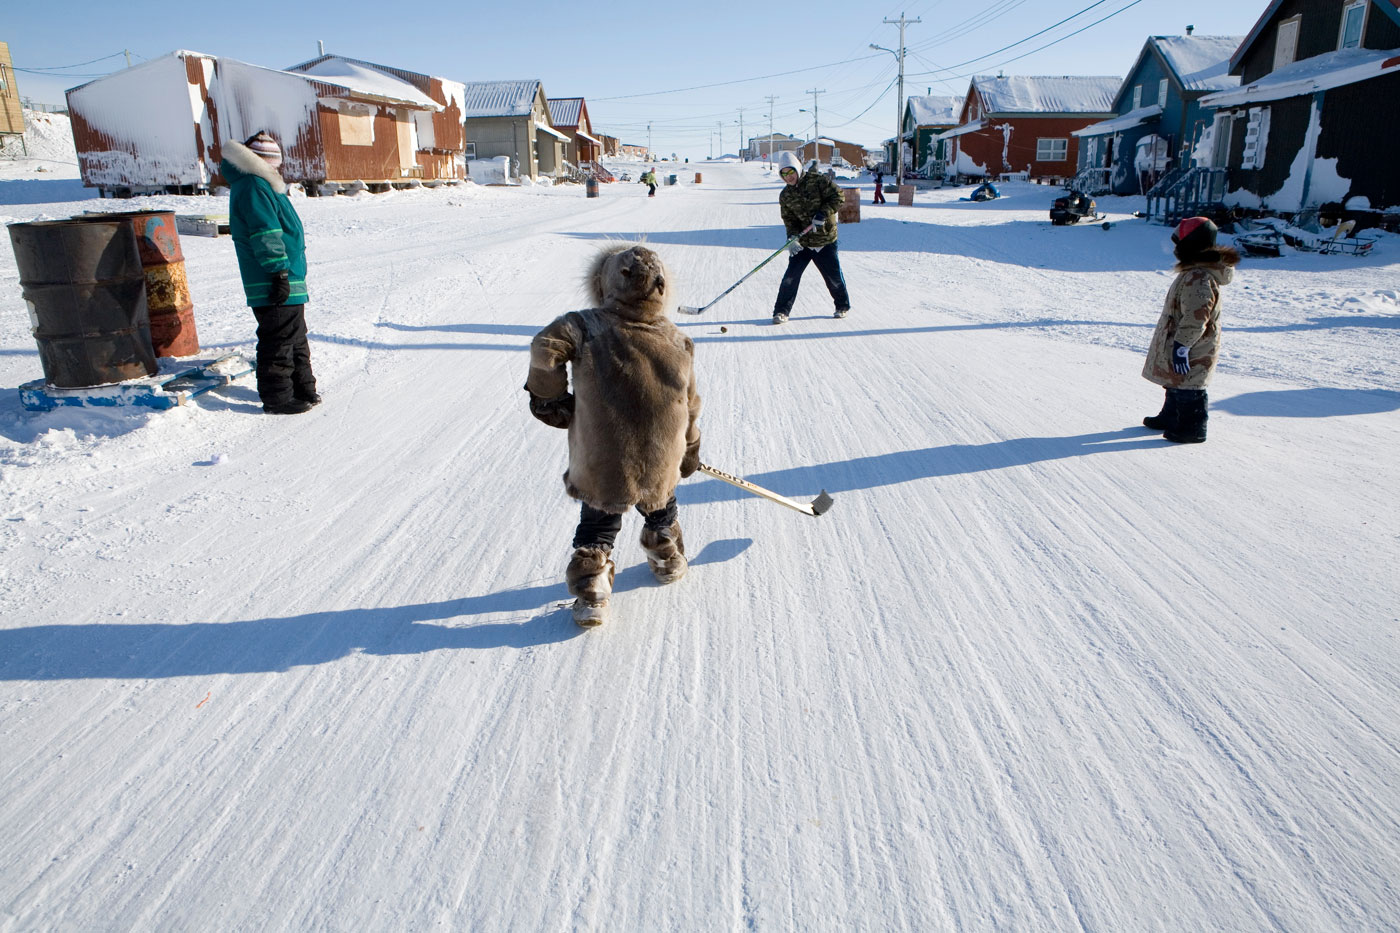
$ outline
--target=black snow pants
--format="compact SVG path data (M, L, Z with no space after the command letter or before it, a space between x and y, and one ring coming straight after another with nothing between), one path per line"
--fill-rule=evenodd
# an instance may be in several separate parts
M612 548L622 525L623 515L600 511L583 502L581 506L581 516L573 541L573 547L596 546ZM673 495L665 507L649 513L644 511L638 506L637 511L644 516L644 526L657 531L668 530L677 519L678 511L676 499Z
M253 311L258 323L257 340L256 379L259 396L264 405L284 405L295 399L313 399L316 394L316 381L312 370L303 304L254 307Z
M794 303L802 275L809 263L815 263L838 310L850 310L850 302L846 286L839 262L837 242L833 242L819 249L803 249L791 256L782 280L774 308L774 314L789 315Z

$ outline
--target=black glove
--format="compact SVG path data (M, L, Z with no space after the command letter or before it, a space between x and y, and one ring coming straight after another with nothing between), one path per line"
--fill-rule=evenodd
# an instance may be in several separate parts
M688 446L681 462L680 469L681 478L687 478L696 472L699 468L700 461L699 450L699 441L698 437L694 444Z
M284 270L273 275L270 285L269 305L279 306L284 304L290 295L290 285L288 272Z
M552 427L567 429L571 423L575 407L575 399L572 394L567 392L553 399L542 399L530 392L529 405L531 414L540 421Z
M1189 349L1178 342L1173 341L1172 366L1175 373L1183 376L1189 374L1191 366L1189 358Z
M812 226L814 230L821 230L824 228L826 221L824 214L819 213L814 216L812 220Z

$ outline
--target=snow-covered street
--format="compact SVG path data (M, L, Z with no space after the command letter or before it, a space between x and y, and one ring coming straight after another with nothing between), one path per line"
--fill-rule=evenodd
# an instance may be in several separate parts
M776 178L759 163L690 164L652 200L643 186L478 187L294 200L307 229L312 354L325 403L304 416L263 416L250 378L167 413L22 410L16 387L42 375L10 250L0 266L0 930L1251 930L1352 931L1400 927L1400 236L1383 233L1371 255L1246 259L1226 293L1207 444L1177 447L1139 425L1163 398L1138 372L1171 277L1169 229L1131 216L1143 199L1099 199L1114 226L1051 227L1046 212L1058 189L1011 181L995 203L959 201L969 188L921 191L914 207L869 204L839 235L853 313L837 321L817 273L809 269L789 325L769 325L781 258L704 315L676 319L696 343L704 461L805 502L826 488L836 505L815 520L696 474L678 492L692 572L669 588L653 582L629 515L620 538L612 622L586 633L571 622L563 576L578 507L563 492L564 435L531 419L523 390L531 335L582 301L583 266L603 240L645 238L668 261L685 304L704 305L783 243ZM230 238L182 238L201 343L209 356L255 345ZM75 180L0 179L0 219L10 223L104 209L223 213L226 198L87 199Z

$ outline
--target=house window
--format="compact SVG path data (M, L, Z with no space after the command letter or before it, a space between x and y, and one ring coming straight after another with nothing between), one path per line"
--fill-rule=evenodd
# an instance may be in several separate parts
M476 145L474 141L472 142L467 142L464 144L465 156L466 159L476 159Z
M1244 151L1240 167L1246 169L1255 169L1262 168L1264 164L1269 122L1269 108L1249 108Z
M1133 90L1132 107L1133 111L1141 107L1142 91L1142 85L1135 85Z
M1168 80L1164 78L1159 81L1157 106L1165 108L1167 100L1168 90Z
M1276 71L1296 61L1297 46L1301 19L1300 15L1278 23L1273 71Z
M1211 150L1209 166L1219 168L1228 167L1230 147L1233 133L1234 113L1217 113L1210 135Z
M1338 49L1359 48L1361 45L1368 3L1364 0L1356 0L1346 5L1343 11L1341 31Z
M374 146L374 119L370 106L341 102L338 109L338 116L340 143L345 146Z
M1065 161L1067 158L1068 142L1067 138L1039 138L1037 142L1036 161Z

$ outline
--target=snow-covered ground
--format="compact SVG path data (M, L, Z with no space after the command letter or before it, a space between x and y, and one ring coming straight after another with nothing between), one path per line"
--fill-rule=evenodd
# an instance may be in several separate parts
M795 498L833 493L833 511L813 520L697 475L679 491L692 573L666 589L651 581L629 516L619 543L614 621L594 632L572 626L562 575L577 511L562 489L563 435L530 419L522 390L530 335L582 301L579 274L600 241L644 235L669 261L686 303L703 305L780 244L776 179L756 164L692 164L650 201L640 185L460 189L296 200L308 230L313 358L326 402L306 416L264 417L246 381L164 414L25 413L13 388L41 375L11 253L0 260L0 769L0 929L661 930L1383 930L1400 926L1400 643L1400 464L1400 237L1384 235L1369 258L1299 255L1245 262L1225 296L1225 342L1206 445L1176 448L1138 425L1162 397L1137 374L1170 277L1167 230L1130 217L1140 200L1104 201L1115 226L1050 227L1052 189L1013 183L990 205L958 201L968 188L921 192L915 207L871 206L840 237L855 310L838 321L814 271L786 328L767 324L782 263L771 264L704 317L678 321L697 342L705 460ZM209 354L254 347L230 239L183 238L200 338ZM0 179L0 214L8 221L150 206L219 214L220 199L34 200L52 180Z

